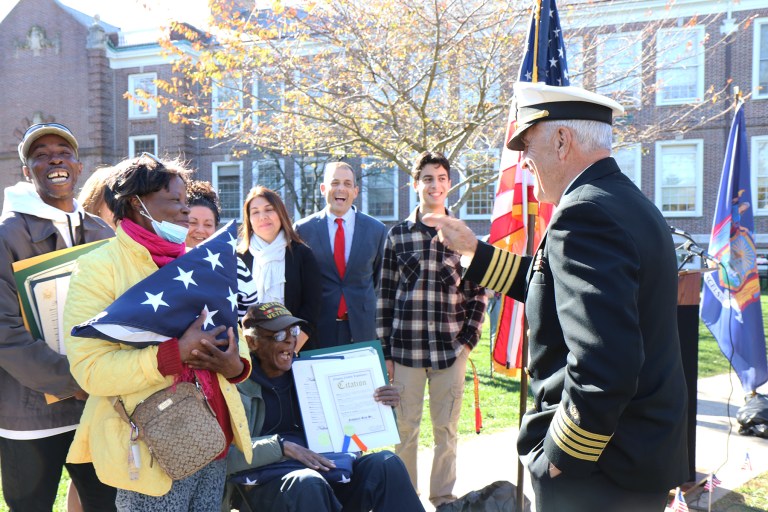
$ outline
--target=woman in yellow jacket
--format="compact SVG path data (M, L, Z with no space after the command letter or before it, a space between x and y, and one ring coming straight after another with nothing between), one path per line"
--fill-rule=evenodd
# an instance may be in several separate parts
M238 339L230 326L227 341L214 340L224 327L202 332L203 314L177 339L172 339L158 345L141 348L95 339L66 336L65 342L72 374L89 396L67 460L71 462L92 462L101 481L117 488L116 506L119 511L177 512L219 510L224 488L226 450L215 460L189 477L174 481L156 463L151 465L151 455L143 442L138 443L140 452L138 468L129 463L130 428L113 407L111 398L121 396L128 412L148 396L177 382L200 381L230 446L231 441L250 459L250 436L241 401L235 385L249 377L251 366L246 344ZM188 171L171 162L162 162L153 157L144 156L120 163L108 189L107 200L118 226L116 238L78 260L77 267L72 276L64 314L64 325L67 330L97 315L128 289L183 253L189 210L186 204L186 186Z

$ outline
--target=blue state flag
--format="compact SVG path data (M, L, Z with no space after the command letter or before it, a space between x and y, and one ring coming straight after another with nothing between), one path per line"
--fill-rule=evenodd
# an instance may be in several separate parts
M72 329L72 336L100 339L129 344L140 348L161 343L172 338L180 338L191 323L205 310L206 316L203 330L210 330L218 326L237 328L237 264L236 255L237 235L235 223L231 221L198 246L158 270L129 289L98 315Z
M721 263L717 271L704 274L701 308L701 318L715 337L721 350L737 374L745 392L751 392L768 380L768 368L760 298L760 289L753 232L754 228L750 175L743 103L737 109L729 136L715 214L708 251Z

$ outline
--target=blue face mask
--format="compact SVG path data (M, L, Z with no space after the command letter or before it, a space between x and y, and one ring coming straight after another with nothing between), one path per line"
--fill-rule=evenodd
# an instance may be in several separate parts
M167 221L157 222L149 213L144 204L138 196L136 196L145 211L140 211L139 213L150 220L155 233L163 239L172 243L181 243L185 242L188 232L188 228Z

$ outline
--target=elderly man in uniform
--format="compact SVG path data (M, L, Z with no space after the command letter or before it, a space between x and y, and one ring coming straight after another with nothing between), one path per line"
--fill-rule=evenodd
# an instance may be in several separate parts
M622 173L611 155L612 116L624 112L621 106L609 98L574 87L555 87L537 83L516 83L518 126L507 147L522 152L522 165L534 174L536 199L556 205L548 231L532 258L518 256L478 241L463 222L439 215L423 219L438 228L442 242L463 255L467 278L524 302L530 330L530 378L535 407L525 414L518 440L518 452L529 468L538 511L590 512L605 509L627 511L664 511L668 490L687 480L686 427L686 391L681 362L676 317L677 278L675 253L668 226L656 206Z

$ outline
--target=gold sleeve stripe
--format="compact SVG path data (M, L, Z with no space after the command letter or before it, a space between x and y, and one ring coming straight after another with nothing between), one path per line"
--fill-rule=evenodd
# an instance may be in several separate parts
M589 454L600 455L607 444L608 443L600 443L586 439L580 436L576 435L564 428L563 424L556 417L552 424L555 436L561 440L564 443L579 451Z
M588 461L595 462L599 459L599 456L590 456L579 453L571 449L567 446L563 444L556 435L553 439L560 449L569 455L575 458Z
M501 258L502 254L498 249L494 248L491 260L481 281L479 284L485 287L490 287L489 281L493 278L493 274Z
M520 266L521 258L514 254L499 248L494 248L492 258L487 270L481 281L481 285L497 291L503 294L507 294L518 271Z
M566 428L573 431L577 434L596 441L603 441L606 445L613 435L602 435L589 432L581 428L570 419L565 412L562 403L557 412L556 417L561 419L564 423Z

